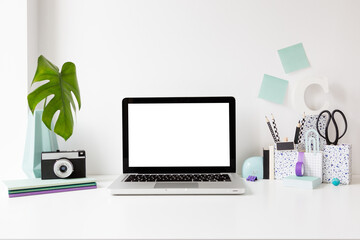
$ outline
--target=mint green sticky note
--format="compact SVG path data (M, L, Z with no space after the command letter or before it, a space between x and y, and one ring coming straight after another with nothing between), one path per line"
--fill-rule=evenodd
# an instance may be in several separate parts
M285 73L289 73L302 69L309 67L310 65L308 60L302 43L300 43L278 50L278 52L279 56L284 69Z
M258 97L275 103L281 104L285 101L284 100L286 94L288 83L288 81L275 77L265 74L264 75L262 83Z

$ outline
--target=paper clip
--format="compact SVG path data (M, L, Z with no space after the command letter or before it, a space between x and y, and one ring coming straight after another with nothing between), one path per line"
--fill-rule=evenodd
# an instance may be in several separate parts
M305 144L306 152L319 152L319 136L318 132L313 129L311 129L307 131L305 135ZM312 133L314 133L315 137L310 137L308 136ZM313 145L313 149L312 147Z
M245 180L250 181L252 181L253 182L257 180L257 177L255 176L247 176L249 177Z

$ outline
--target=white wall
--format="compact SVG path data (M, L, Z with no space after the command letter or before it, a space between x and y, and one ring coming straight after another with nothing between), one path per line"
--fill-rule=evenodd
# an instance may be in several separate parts
M0 92L0 105L1 109L0 122L0 150L1 154L0 161L0 178L5 179L16 178L24 176L22 172L22 158L23 158L27 118L27 83L28 79L27 64L27 4L26 0L0 0L0 27L1 31L0 40L0 79L1 83Z
M67 143L61 142L63 149L83 149L87 151L89 173L121 173L121 99L127 96L187 96L232 95L237 98L237 161L239 170L244 158L262 154L262 147L273 143L263 117L273 112L277 118L280 134L293 139L295 125L302 114L292 107L288 94L285 105L277 105L257 98L263 74L269 74L289 80L291 90L295 82L307 76L327 76L330 84L330 93L325 96L315 89L309 90L316 95L309 96L309 103L317 105L324 98L330 102L330 109L340 108L347 114L349 125L348 133L341 142L353 143L353 171L360 175L359 151L360 129L358 122L360 116L357 105L360 101L360 79L358 71L360 67L360 1L321 0L317 1L267 0L236 1L218 0L155 0L118 1L102 0L39 0L38 13L38 51L59 66L68 61L76 62L83 106L78 115L74 134ZM279 49L299 42L303 43L312 68L288 74L284 73L277 53Z

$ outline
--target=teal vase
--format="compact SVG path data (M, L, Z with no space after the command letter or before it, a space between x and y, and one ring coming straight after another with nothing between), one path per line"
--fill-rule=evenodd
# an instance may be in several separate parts
M58 144L56 136L54 132L49 130L42 121L42 110L35 110L33 115L30 111L29 113L26 140L23 161L23 170L29 178L41 178L41 153L48 151L54 151L58 150Z

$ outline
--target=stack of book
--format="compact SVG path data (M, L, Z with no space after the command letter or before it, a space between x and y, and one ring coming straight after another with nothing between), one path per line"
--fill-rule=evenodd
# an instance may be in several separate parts
M97 187L96 184L96 180L92 178L63 179L43 180L39 178L35 178L33 179L28 179L16 180L4 181L4 182L8 189L8 193L10 198L17 197L44 194L61 192L81 190L89 189L93 189Z

